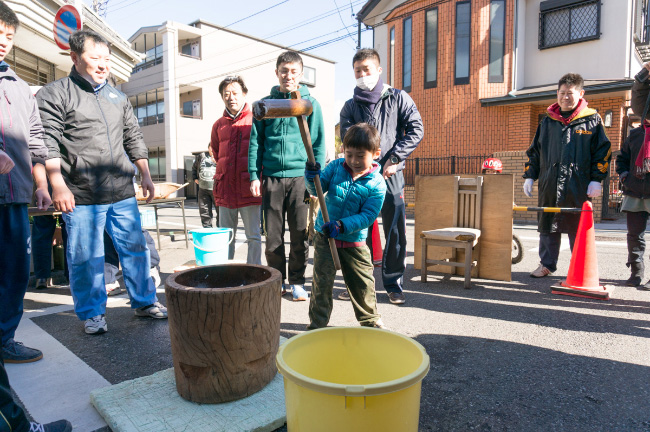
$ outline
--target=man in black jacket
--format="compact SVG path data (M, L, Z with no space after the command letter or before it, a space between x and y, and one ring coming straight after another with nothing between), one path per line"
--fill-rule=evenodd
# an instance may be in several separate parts
M379 130L381 137L381 154L379 162L387 185L386 197L381 212L384 231L386 241L382 263L382 281L392 304L405 304L405 297L402 291L403 277L406 265L406 226L403 171L406 159L417 147L424 136L423 122L415 104L407 92L393 88L383 83L380 77L381 71L379 54L374 49L363 49L358 51L353 58L353 67L357 84L354 90L354 97L346 102L340 114L340 136L342 141L349 127L364 121L374 126ZM338 298L349 299L348 292Z
M542 207L580 207L587 199L598 197L603 192L600 182L606 178L611 156L611 145L603 127L601 118L595 110L587 107L587 103L584 99L583 79L580 75L570 73L563 76L558 83L557 102L548 107L546 116L539 125L532 143L526 153L529 159L525 166L524 181L524 191L527 196L532 197L533 181L539 179L538 205ZM555 272L561 244L561 233L568 233L572 250L579 222L579 214L540 213L538 220L540 266L529 275L533 277L543 277Z
M631 273L630 277L625 283L629 286L640 286L644 275L644 265L643 256L645 249L645 241L644 236L650 210L650 175L643 173L636 174L638 157L644 146L650 145L645 143L646 128L643 124L632 131L621 147L621 153L616 159L616 168L622 187L624 198L620 210L626 213L627 225L627 236L628 258L626 265L630 268ZM647 79L642 82L635 80L632 89L632 108L635 114L642 118L650 90L650 83ZM645 290L650 290L650 280L639 288ZM644 67L650 71L650 63L646 63Z
M108 84L110 48L107 41L95 32L79 30L70 37L71 56L74 66L69 76L46 85L36 95L45 132L45 141L48 151L46 166L53 190L53 201L56 209L62 211L68 236L68 260L71 289L77 316L85 322L85 333L100 334L107 331L105 315L107 297L104 280L104 257L103 234L105 229L111 237L121 260L125 284L137 317L167 318L166 308L157 301L156 290L150 275L150 255L143 235L132 181L136 165L142 178L142 189L149 202L154 196L154 187L149 171L147 150L131 105L125 95Z

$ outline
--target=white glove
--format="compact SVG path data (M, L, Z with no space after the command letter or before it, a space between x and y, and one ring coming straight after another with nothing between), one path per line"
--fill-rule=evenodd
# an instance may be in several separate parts
M587 193L588 197L593 198L599 197L602 193L602 188L600 182L592 181L588 184Z
M532 197L533 186L534 180L530 178L526 178L524 184L523 189L526 196L532 198Z

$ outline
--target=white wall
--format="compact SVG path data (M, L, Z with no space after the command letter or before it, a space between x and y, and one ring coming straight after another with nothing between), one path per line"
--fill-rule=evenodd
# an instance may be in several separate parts
M179 143L177 156L179 160L195 151L203 150L210 138L211 129L214 122L223 115L225 107L218 91L218 86L224 77L230 75L241 75L248 88L247 102L251 103L269 94L272 87L278 84L278 79L275 74L276 57L286 49L254 40L240 35L216 29L207 25L200 28L203 34L201 42L201 60L184 57L177 57L176 79L178 83L203 87L202 111L203 120L183 119L179 124L178 138ZM303 65L316 69L316 86L308 90L321 103L326 130L326 138L333 151L334 135L334 125L338 119L334 114L334 64L303 54Z
M195 32L201 33L201 59L196 59L178 55L170 59L166 50L162 70L158 66L133 74L130 83L123 85L124 92L131 95L161 86L162 82L173 76L174 86L168 90L177 94L200 88L202 94L201 103L202 119L180 118L178 98L173 105L165 101L165 126L166 140L168 172L171 181L181 182L176 171L183 168L183 160L193 152L205 150L210 139L212 126L223 114L225 107L218 90L219 84L226 75L241 75L248 88L247 102L251 103L269 94L272 87L279 83L275 73L275 63L278 55L286 49L203 24L198 28L167 21L165 26L179 29L172 34ZM334 63L302 54L304 65L316 69L316 85L308 90L322 106L328 151L334 153L334 127L339 117L334 108ZM142 128L146 139L159 141L159 126L146 126ZM148 133L147 129L157 127L156 133ZM175 52L170 43L170 52ZM146 142L150 147L154 143ZM173 70L168 70L174 63Z
M523 44L524 64L519 63L519 67L523 67L524 83L519 83L518 88L544 85L556 82L564 73L573 72L579 73L586 79L621 79L629 76L630 62L630 17L632 13L631 0L604 0L601 6L600 39L542 50L538 48L540 0L526 0L525 5L525 34Z

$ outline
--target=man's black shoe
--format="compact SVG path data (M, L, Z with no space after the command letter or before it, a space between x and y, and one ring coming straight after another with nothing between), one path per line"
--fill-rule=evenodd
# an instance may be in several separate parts
M9 339L6 344L3 345L2 350L2 356L5 363L26 363L38 361L43 358L43 353L39 350L27 347L13 339Z
M405 302L405 297L403 293L397 292L389 292L388 295L389 297L389 301L393 304L404 304Z

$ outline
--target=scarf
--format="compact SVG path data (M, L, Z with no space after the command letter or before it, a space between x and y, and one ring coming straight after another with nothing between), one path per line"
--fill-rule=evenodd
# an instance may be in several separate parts
M643 144L637 156L635 163L634 175L639 179L643 179L645 175L650 172L650 121L645 120L643 124L644 130L645 131Z
M572 115L566 118L561 115L560 107L558 103L553 104L547 108L547 112L550 117L563 123L565 126L571 123L588 105L587 101L581 98Z
M354 90L354 94L353 98L355 102L367 104L370 111L373 112L376 105L381 98L382 93L384 85L381 76L373 90L367 91L355 86Z

